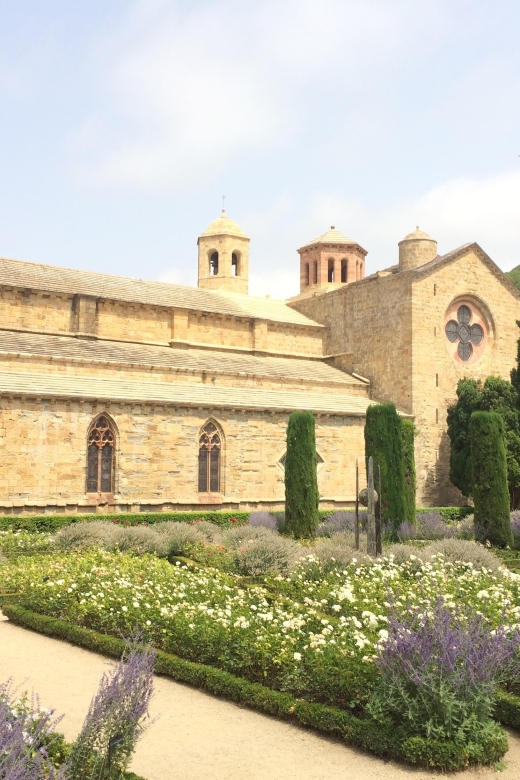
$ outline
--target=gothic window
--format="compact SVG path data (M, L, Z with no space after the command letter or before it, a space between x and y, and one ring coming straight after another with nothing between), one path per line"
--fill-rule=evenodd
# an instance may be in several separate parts
M90 428L88 436L87 455L87 493L112 493L114 480L114 459L115 435L112 424L107 417L102 415L96 419Z
M347 282L348 270L348 260L346 259L342 259L341 262L341 280L342 284Z
M218 273L219 258L218 251L217 253L216 251L211 254L210 259L210 275L213 276L217 275Z
M333 283L335 281L334 276L334 261L331 257L328 261L328 281L329 283Z
M457 345L457 353L460 359L465 362L469 361L473 355L474 347L479 347L484 338L484 331L480 324L477 323L471 324L472 314L471 310L468 305L464 304L458 307L457 312L457 320L451 319L446 323L445 330L446 336L449 342Z
M221 455L222 443L219 431L214 423L209 422L203 427L199 440L198 467L198 492L202 493L211 492L220 492L221 474Z
M232 273L235 277L240 275L239 260L240 257L238 253L234 252L232 254Z

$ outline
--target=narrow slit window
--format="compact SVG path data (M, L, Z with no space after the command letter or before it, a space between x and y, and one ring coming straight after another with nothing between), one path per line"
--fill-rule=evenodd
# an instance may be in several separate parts
M328 281L329 283L333 283L335 281L334 276L334 261L331 257L328 261Z
M221 437L217 428L213 423L209 422L204 427L199 438L198 469L198 492L202 493L213 492L220 492L221 476Z
M318 280L318 265L316 260L313 265L313 272L314 270L313 277L313 283L316 284L317 284Z
M87 493L112 493L114 481L114 459L115 437L113 427L106 416L100 416L91 426L88 437L87 462Z
M348 262L346 259L342 259L341 262L341 280L342 284L347 282L348 272Z
M306 281L306 286L309 286L310 284L310 264L308 263L306 263L305 277Z

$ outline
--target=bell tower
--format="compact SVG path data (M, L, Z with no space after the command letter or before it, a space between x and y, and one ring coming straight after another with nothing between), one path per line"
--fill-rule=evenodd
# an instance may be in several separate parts
M343 234L332 225L330 230L298 250L300 257L300 294L311 292L324 292L364 278L365 274L365 259L367 252L357 243Z
M222 215L210 224L206 230L198 239L198 287L208 289L248 294L249 260L249 246L250 238L246 236L238 224L227 217L225 209L222 209Z

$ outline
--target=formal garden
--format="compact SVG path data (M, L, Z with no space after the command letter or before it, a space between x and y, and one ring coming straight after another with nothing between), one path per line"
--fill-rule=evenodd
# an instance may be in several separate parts
M510 442L502 415L494 409L472 409L464 442L459 436L452 451L452 471L469 452L470 466L464 473L473 507L415 509L414 423L400 418L391 404L369 407L365 432L366 452L380 472L379 496L369 495L367 510L319 511L313 415L299 411L290 416L287 439L285 512L155 514L100 516L5 516L0 519L0 596L3 613L14 623L123 660L100 687L76 744L64 744L50 714L33 709L5 686L0 689L0 720L11 723L8 746L0 745L0 761L17 760L22 770L12 778L70 777L123 777L146 715L152 671L324 733L374 753L413 764L451 770L475 764L499 764L508 747L505 726L520 730L520 572L520 512L512 509ZM379 534L381 554L370 554L373 533ZM451 434L461 421L451 409Z

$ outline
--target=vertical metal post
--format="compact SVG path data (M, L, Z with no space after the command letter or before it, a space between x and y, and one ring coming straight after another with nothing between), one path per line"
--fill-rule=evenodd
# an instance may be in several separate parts
M376 526L376 555L382 555L382 540L381 517L381 475L380 460L378 460L378 467L377 465L378 473L377 487L378 497L377 507Z
M374 480L373 459L371 455L368 459L368 504L367 508L368 514L367 539L367 553L372 556L376 557L376 537L375 514L374 489Z
M356 489L355 512L355 549L359 551L359 467L358 458L356 458Z

